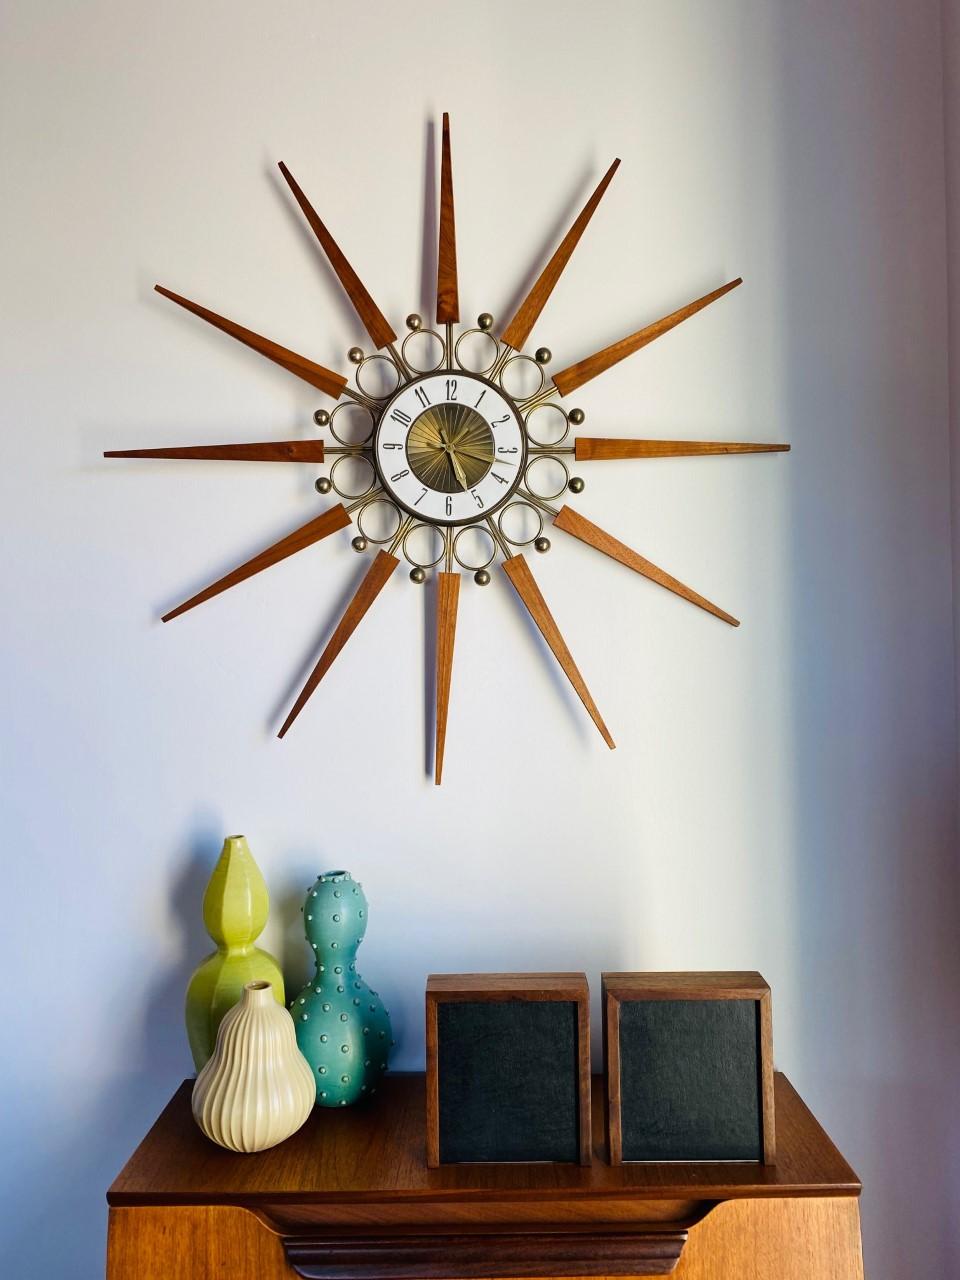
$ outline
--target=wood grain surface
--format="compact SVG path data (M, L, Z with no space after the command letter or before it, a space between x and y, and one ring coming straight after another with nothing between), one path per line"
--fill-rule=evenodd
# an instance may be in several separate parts
M540 591L524 556L518 555L504 560L500 566L511 582L597 728L609 748L614 749L615 744L606 726L579 670Z
M790 451L790 446L786 444L767 444L641 439L623 439L588 437L577 437L574 442L575 448L575 457L578 461L684 457L689 456L768 453Z
M502 333L502 342L516 350L521 350L583 234L620 163L620 159L615 159L521 304L512 319Z
M775 1074L778 1161L773 1167L757 1163L633 1164L617 1167L608 1164L602 1119L604 1092L602 1077L593 1077L594 1159L588 1169L570 1165L458 1165L431 1172L425 1161L425 1076L421 1073L387 1075L376 1095L364 1104L335 1111L316 1109L299 1132L279 1146L252 1156L231 1153L207 1141L193 1121L190 1104L192 1080L184 1082L109 1189L108 1202L114 1206L152 1204L240 1204L283 1217L290 1212L305 1222L308 1210L323 1210L325 1222L371 1220L393 1211L408 1222L444 1219L448 1214L461 1223L483 1205L491 1221L514 1221L530 1212L540 1221L550 1202L562 1203L564 1215L576 1205L584 1218L615 1213L620 1221L639 1203L646 1214L648 1202L801 1196L858 1196L861 1183L782 1073Z
M863 1280L858 1202L854 1197L826 1196L809 1198L733 1199L704 1207L696 1217L663 1224L661 1238L684 1233L687 1239L672 1275L677 1280ZM317 1235L286 1234L268 1217L237 1205L159 1205L110 1209L106 1280L286 1280L311 1273L293 1269ZM391 1250L396 1261L390 1280L407 1280L420 1271L405 1267L403 1231L387 1238L376 1225L367 1234L376 1260L383 1262ZM490 1231L483 1214L496 1210L495 1202L470 1208L480 1257L483 1237ZM514 1280L529 1272L501 1261L484 1274ZM595 1249L619 1232L608 1222L593 1227L592 1244ZM362 1273L350 1269L363 1257L358 1249L333 1280L356 1280ZM543 1239L570 1227L567 1218L560 1218L544 1232L533 1231ZM333 1248L350 1235L326 1235ZM449 1266L444 1274L451 1280L457 1275ZM619 1266L605 1275L623 1275ZM570 1275L565 1267L554 1275ZM585 1249L592 1236L584 1233Z
M445 751L459 596L461 577L459 573L440 571L437 576L436 704L435 753L434 772L436 785L441 785Z
M395 341L397 336L352 267L283 161L278 164L280 170L343 287L374 345L379 349Z
M436 319L438 324L459 323L459 301L454 200L449 115L444 111L442 124L439 237L438 250Z
M204 445L106 451L103 456L107 458L214 460L274 462L323 463L324 443L319 440L289 440L240 444Z
M163 616L162 621L167 622L293 554L310 546L351 523L351 518L342 504L338 503L202 590Z
M337 626L279 732L278 737L283 738L336 658L342 650L400 562L398 558L381 549L374 558L367 572L345 610Z
M689 318L742 283L742 279L738 278L592 355L554 374L552 380L561 395L565 396Z
M346 378L198 304L159 285L155 285L156 291L267 358L336 400L340 398L347 384Z
M554 519L554 525L643 576L734 627L739 626L738 620L627 546L571 508L564 505Z

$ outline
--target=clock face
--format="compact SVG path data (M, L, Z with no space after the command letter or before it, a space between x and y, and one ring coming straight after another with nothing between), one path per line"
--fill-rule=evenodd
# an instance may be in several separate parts
M384 407L376 434L373 456L380 480L390 497L407 512L426 522L458 526L479 520L500 506L514 493L522 478L526 459L526 437L518 411L510 398L490 381L458 370L439 371L404 385Z

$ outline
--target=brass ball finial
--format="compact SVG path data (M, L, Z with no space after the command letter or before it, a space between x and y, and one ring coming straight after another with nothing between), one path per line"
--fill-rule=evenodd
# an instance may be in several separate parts
M583 492L585 487L585 481L580 476L572 476L568 485L569 489L572 493L579 494Z
M548 364L552 358L552 353L550 349L546 347L539 347L535 353L535 361L540 365L544 366Z
M362 535L357 535L352 540L351 545L356 552L361 553L367 550L368 542L366 538Z
M550 540L544 536L536 538L534 545L536 551L540 553L545 553L549 551L551 546Z
M482 587L487 585L491 582L491 577L487 569L478 569L474 575L474 580L476 584Z
M478 326L482 331L487 332L493 327L494 321L494 317L489 313L484 312L479 315L477 322Z
M331 418L330 413L325 409L319 409L313 414L313 419L316 425L322 428L329 425Z
M349 349L347 353L347 357L350 362L354 364L359 364L363 361L364 355L363 351L360 347L354 346Z
M569 411L568 418L569 422L574 426L578 426L582 425L585 419L585 414L583 410L578 408L574 408Z
M425 570L419 566L415 566L410 572L409 577L412 582L419 585L424 583L426 576Z
M405 322L407 327L411 332L415 332L419 331L422 325L422 319L420 315L416 313L411 313L406 318Z
M315 488L318 493L322 495L328 495L332 488L332 482L328 477L322 476L315 481Z

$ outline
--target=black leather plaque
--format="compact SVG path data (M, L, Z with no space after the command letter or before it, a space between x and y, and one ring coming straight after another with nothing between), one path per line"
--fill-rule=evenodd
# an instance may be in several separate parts
M498 1000L494 1001L446 1001L438 1003L438 1084L440 1162L577 1161L579 1132L577 1004L571 1001Z
M619 1022L622 1144L624 1160L659 1161L762 1161L761 1065L758 1004L755 1000L721 999L717 1000L625 1000L620 1003Z

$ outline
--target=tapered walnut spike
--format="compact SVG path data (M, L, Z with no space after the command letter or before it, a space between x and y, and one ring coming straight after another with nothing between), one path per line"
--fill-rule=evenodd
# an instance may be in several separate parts
M458 572L438 572L436 668L436 734L434 772L436 786L441 784L444 759L450 695L461 576Z
M687 441L648 439L628 439L585 437L577 437L574 442L576 461L640 459L712 455L766 453L789 451L791 445L752 443Z
M339 399L348 382L346 378L298 354L157 284L156 291L287 370L333 398Z
M510 322L502 333L502 341L515 350L521 350L568 262L620 163L619 157L612 164L558 247Z
M523 555L517 555L503 561L501 567L511 582L518 594L609 748L614 749L615 744L577 667Z
M732 626L740 626L738 620L652 563L569 507L563 506L554 519L554 525L643 576L667 589Z
M737 278L680 309L553 375L552 380L561 395L565 396L662 335L741 284L743 278Z
M266 549L163 616L162 621L167 622L274 564L349 525L352 519L341 503L336 505Z
M109 458L211 460L316 463L323 463L323 442L318 440L297 440L234 444L106 451L103 456Z
M395 342L397 336L310 203L284 163L280 161L279 168L350 300L373 343L378 349Z
M381 548L376 556L341 618L314 669L279 732L278 737L283 738L381 591L401 561Z
M437 282L437 300L436 319L438 324L459 323L459 303L454 205L449 118L448 113L444 112L442 123L442 144Z

